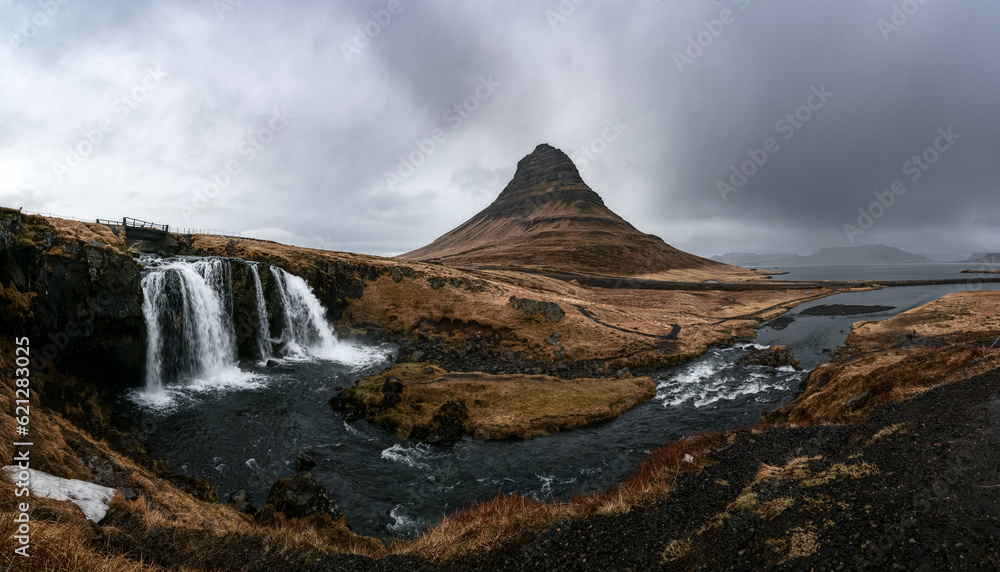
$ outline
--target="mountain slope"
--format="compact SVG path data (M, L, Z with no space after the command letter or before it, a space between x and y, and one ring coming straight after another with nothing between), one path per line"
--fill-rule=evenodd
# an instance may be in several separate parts
M428 245L399 256L407 259L441 263L451 266L490 266L526 268L555 272L624 276L654 273L677 269L726 267L725 265L675 249L656 236L640 232L606 206L600 196L584 183L575 166L564 152L542 143L530 154L519 161L515 175L493 203L466 222Z

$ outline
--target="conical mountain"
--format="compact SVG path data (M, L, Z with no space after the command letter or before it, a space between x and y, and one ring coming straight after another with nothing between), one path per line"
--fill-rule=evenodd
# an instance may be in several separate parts
M725 265L675 249L656 236L640 232L606 206L600 196L585 183L570 158L560 150L542 143L530 154L519 161L515 175L493 203L466 222L428 245L402 255L402 258L466 267L481 266L524 268L567 273L621 276L647 274L679 269L721 267Z

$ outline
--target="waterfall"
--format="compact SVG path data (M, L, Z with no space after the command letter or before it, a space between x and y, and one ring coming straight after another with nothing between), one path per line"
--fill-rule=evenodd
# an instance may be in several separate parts
M143 310L147 326L147 390L154 393L162 390L165 381L176 379L208 378L234 366L236 358L235 331L233 326L231 277L228 265L222 259L202 259L173 261L151 268L142 279L141 284L144 296Z
M149 256L142 260L146 266L142 280L143 310L147 328L146 376L146 396L162 395L168 385L179 382L192 388L215 388L234 385L243 387L255 375L239 371L235 319L237 313L257 312L257 331L241 332L240 339L255 338L260 360L273 356L272 342L280 344L279 357L298 360L314 357L360 366L377 362L385 356L379 349L339 343L325 316L325 310L305 280L276 267L270 266L273 287L281 301L282 333L278 340L271 340L268 306L257 263L228 258L176 258L164 260ZM233 265L247 265L253 277L256 305L250 306L248 297L234 295Z
M256 296L256 305L258 320L258 330L257 334L258 350L260 355L260 359L265 360L272 355L272 351L270 335L270 324L262 285L256 263L250 263L250 268L253 276Z
M288 273L282 269L272 266L271 271L283 305L283 330L279 341L284 344L281 354L286 357L298 358L311 354L332 359L337 350L337 339L332 329L324 317L325 311L309 285L300 277Z

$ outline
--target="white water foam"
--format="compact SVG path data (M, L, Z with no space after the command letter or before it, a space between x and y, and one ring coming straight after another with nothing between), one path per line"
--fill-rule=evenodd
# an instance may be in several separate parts
M396 444L380 452L381 458L398 463L404 464L411 467L426 470L430 470L431 466L423 462L431 457L429 446L422 444L418 444L414 446L406 447Z
M661 401L665 407L690 403L699 408L712 405L721 400L730 400L749 395L758 395L777 390L785 390L802 376L789 366L772 370L764 366L739 366L735 364L739 356L749 348L764 349L768 347L757 344L742 344L736 346L712 349L703 356L680 368L668 377L659 379L657 385L657 394L654 399Z
M386 530L394 534L402 536L411 536L419 533L423 526L423 522L403 514L404 508L402 504L397 504L394 508L390 510L389 516L393 519L394 522L386 525Z
M271 271L278 289L283 306L284 327L279 342L283 344L282 357L293 361L306 360L314 357L360 368L377 363L386 357L382 349L374 347L367 347L339 341L325 317L325 310L314 294L310 285L302 278L272 266Z
M270 338L270 325L263 288L256 263L251 263L250 266L254 281L256 300L256 306L258 322L257 342L259 355L262 361L272 356L272 341Z
M262 360L273 354L272 343L281 344L281 359L294 362L321 359L338 362L358 370L385 360L386 349L339 342L325 316L325 310L305 280L276 267L269 267L282 304L283 331L280 340L271 340L266 299L256 263L235 259L211 258L180 258L163 261L155 258L146 258L147 269L142 280L144 314L147 326L146 391L131 393L132 400L141 406L161 410L173 407L197 394L212 391L251 390L263 387L268 377L264 374L241 371L237 366L236 338L234 321L231 264L249 265L254 281L258 327L256 334L257 351Z
M215 258L173 259L163 262L155 259L146 259L147 269L141 283L144 297L143 310L147 328L146 377L145 392L133 394L134 401L144 406L161 409L175 405L179 396L176 386L168 385L167 381L180 381L187 391L199 392L211 390L256 388L260 385L254 375L242 372L236 366L236 346L233 319L232 278L228 260Z

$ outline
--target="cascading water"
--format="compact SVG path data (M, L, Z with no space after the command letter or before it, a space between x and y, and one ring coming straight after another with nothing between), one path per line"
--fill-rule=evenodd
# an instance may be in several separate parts
M232 367L236 359L235 331L233 326L231 280L228 266L222 259L201 259L196 261L178 260L153 267L144 276L141 283L144 296L143 309L148 331L146 388L150 392L160 392L166 380L205 378Z
M257 264L251 262L250 267L254 280L256 299L256 305L258 321L257 343L260 359L265 360L272 355L272 351L270 335L270 325L263 289L258 270Z
M308 354L334 359L338 349L336 336L324 316L324 310L308 284L300 277L290 274L279 268L271 266L271 271L283 305L283 331L279 341L283 346L281 352L284 357L300 358Z
M147 267L141 283L144 295L143 310L147 325L146 396L159 395L172 383L209 388L236 384L243 387L255 374L241 373L238 367L237 336L234 322L236 301L233 290L233 272L245 270L238 265L247 266L253 278L255 306L241 306L240 314L256 311L257 329L241 335L255 338L257 358L263 360L274 355L277 346L279 357L300 361L312 356L355 366L367 365L382 360L383 354L379 350L340 343L325 318L325 310L304 279L271 265L271 284L281 301L282 331L280 338L274 341L270 336L271 322L266 293L259 274L258 263L226 258L177 258L165 260L151 257L143 259Z

